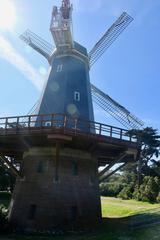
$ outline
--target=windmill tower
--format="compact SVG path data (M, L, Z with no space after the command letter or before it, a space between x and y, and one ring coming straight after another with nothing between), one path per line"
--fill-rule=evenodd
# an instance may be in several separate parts
M38 114L53 113L64 113L72 117L75 117L92 121L94 120L93 115L93 109L91 97L91 93L89 75L89 65L87 51L84 47L77 43L73 40L72 27L72 6L69 1L62 1L62 5L60 9L54 6L53 8L51 24L50 29L56 46L55 50L48 60L50 61L51 68L48 80L42 95L41 100L39 104Z
M55 43L55 49L44 40L28 30L21 36L24 41L47 59L50 65L50 73L37 106L36 111L36 115L1 119L0 124L3 130L0 131L0 142L3 147L1 151L0 157L11 169L18 177L11 204L9 218L12 223L24 229L32 230L35 229L52 230L58 228L80 228L97 223L101 220L101 209L99 189L99 176L101 181L105 179L104 173L110 169L115 163L123 163L121 167L129 161L135 161L138 147L137 142L130 137L126 135L126 130L94 122L93 112L92 99L103 109L107 111L127 128L136 128L141 126L142 122L122 106L92 84L90 84L89 71L92 66L129 24L133 20L127 13L123 13L118 19L97 43L88 54L86 48L82 46L73 39L72 26L72 6L69 0L63 0L60 8L53 7L52 17L50 29ZM98 171L98 167L107 165L99 175ZM20 169L16 169L15 162L20 163ZM14 158L14 163L10 160Z

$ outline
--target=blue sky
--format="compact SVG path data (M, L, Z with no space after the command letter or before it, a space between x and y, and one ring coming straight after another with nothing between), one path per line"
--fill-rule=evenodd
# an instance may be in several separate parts
M160 128L160 109L159 105L160 77L160 17L160 0L109 0L73 0L74 11L73 14L74 38L90 50L102 35L119 16L123 11L127 11L134 19L130 26L122 34L116 42L109 48L105 54L92 68L90 74L92 84L93 83L120 103L141 119L148 125L156 128ZM28 28L42 37L54 45L49 29L52 9L53 4L60 5L61 0L34 0L30 1L26 0L11 0L15 6L17 19L16 24L12 30L0 29L0 70L1 74L0 103L0 116L22 115L27 114L39 97L49 67L47 61L40 55L23 43L18 37L22 33ZM113 119L106 115L99 109L95 107L95 120L108 124L118 125ZM7 0L0 0L0 5L3 1Z

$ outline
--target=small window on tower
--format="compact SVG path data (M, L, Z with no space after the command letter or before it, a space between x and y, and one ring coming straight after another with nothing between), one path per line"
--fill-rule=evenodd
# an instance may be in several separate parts
M53 23L53 27L56 27L57 29L58 25L58 21L56 21Z
M63 65L61 64L59 65L57 65L57 72L61 72L63 68Z
M79 173L78 169L78 165L77 161L72 161L72 175L74 176L78 176L78 171Z
M78 210L77 206L73 206L71 207L70 208L70 220L71 222L75 222L77 220L78 216Z
M76 91L74 94L74 100L76 101L80 101L80 93Z
M48 162L44 160L45 161L40 160L38 163L37 168L37 172L40 173L45 173L48 169Z
M29 220L34 220L35 218L37 206L35 204L31 204L29 208L28 217Z

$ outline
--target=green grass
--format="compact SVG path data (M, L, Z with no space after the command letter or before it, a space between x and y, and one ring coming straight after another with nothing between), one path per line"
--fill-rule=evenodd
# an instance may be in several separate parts
M160 204L153 204L144 202L140 202L133 200L122 200L117 198L103 197L101 198L102 204L102 216L104 217L117 218L131 216L133 215L142 213L146 211L148 212L148 211L160 208Z
M132 227L129 231L121 229L121 225L124 219L128 221L134 219L134 221L141 221L144 219L150 219L154 215L158 216L160 220L160 204L154 204L139 202L132 200L124 200L106 197L102 197L102 212L104 220L101 228L88 233L80 234L71 234L67 236L46 237L36 236L9 236L5 238L0 236L0 240L10 240L8 239L15 240L150 240L148 239L155 240L160 240L160 225L150 226L145 228L139 229L132 229ZM6 202L6 206L8 206L9 198L8 196L6 200L0 195L0 204Z

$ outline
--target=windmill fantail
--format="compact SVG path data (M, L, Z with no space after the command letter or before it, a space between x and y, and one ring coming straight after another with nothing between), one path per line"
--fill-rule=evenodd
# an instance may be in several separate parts
M69 0L63 0L62 3L61 9L62 17L65 19L69 19L70 15L70 10L72 7L72 5L71 5Z
M71 48L73 45L72 23L72 9L73 9L72 5L69 0L63 0L62 3L61 7L59 8L56 6L53 7L51 23L50 28L57 50L60 49L68 47Z

